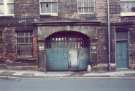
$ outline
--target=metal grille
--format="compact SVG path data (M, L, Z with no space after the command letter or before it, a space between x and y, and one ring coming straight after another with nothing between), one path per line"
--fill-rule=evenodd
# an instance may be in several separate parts
M56 33L51 36L49 36L46 40L46 48L88 48L89 46L89 38L84 35L78 34L80 33L65 32L59 32L61 33Z
M20 56L32 56L32 32L17 32L17 55Z
M79 14L80 13L85 13L83 14L88 13L92 13L93 15L95 8L95 0L78 0L78 5L77 3L78 9Z

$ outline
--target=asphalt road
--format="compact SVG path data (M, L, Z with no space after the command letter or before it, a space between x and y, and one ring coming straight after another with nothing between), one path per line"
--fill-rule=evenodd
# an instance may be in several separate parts
M0 91L135 91L135 80L134 78L130 79L132 78L20 78L22 79L18 78L20 79L0 79Z

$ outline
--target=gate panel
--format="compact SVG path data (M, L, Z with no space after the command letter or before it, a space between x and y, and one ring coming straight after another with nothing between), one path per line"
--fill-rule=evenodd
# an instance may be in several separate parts
M76 49L69 49L69 60L71 69L76 69L78 66L78 57L77 59L78 55L78 50Z
M119 41L118 43L117 41L116 48L116 62L117 68L127 68L128 66L128 43L126 41L122 42L124 41Z
M78 54L78 58L79 64L78 69L81 70L86 70L87 68L87 67L89 60L89 52L88 48L81 48L77 50L79 51Z
M60 71L64 70L68 70L68 50L65 48L49 48L47 51L47 70L51 70L51 71L55 70Z

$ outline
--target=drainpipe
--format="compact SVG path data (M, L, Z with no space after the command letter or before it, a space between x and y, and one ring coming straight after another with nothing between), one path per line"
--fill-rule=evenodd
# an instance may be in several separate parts
M108 37L108 71L112 70L111 69L110 60L111 62L111 27L110 14L110 0L107 0L107 23Z

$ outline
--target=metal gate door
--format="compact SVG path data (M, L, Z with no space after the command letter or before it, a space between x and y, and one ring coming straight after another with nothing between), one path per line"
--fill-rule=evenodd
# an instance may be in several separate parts
M78 65L78 59L77 58L78 54L77 49L69 49L69 60L71 69L76 69Z
M116 43L116 62L117 68L127 68L128 66L128 43L125 41L120 41Z
M68 63L69 65L68 60L68 50L65 48L51 48L47 50L47 70L52 70L50 71L57 70L61 71L68 70Z
M89 51L88 53L89 47L88 49L89 45L89 38L86 36L80 33L71 31L66 31L68 32L62 31L64 32L58 32L51 35L47 38L45 42L46 42L46 46L45 44L47 50L45 55L47 55L47 70L56 71L73 70L86 70L88 64L89 58Z
M79 49L78 57L79 63L78 69L80 70L84 70L88 68L87 67L89 60L89 52L88 48L83 48Z

